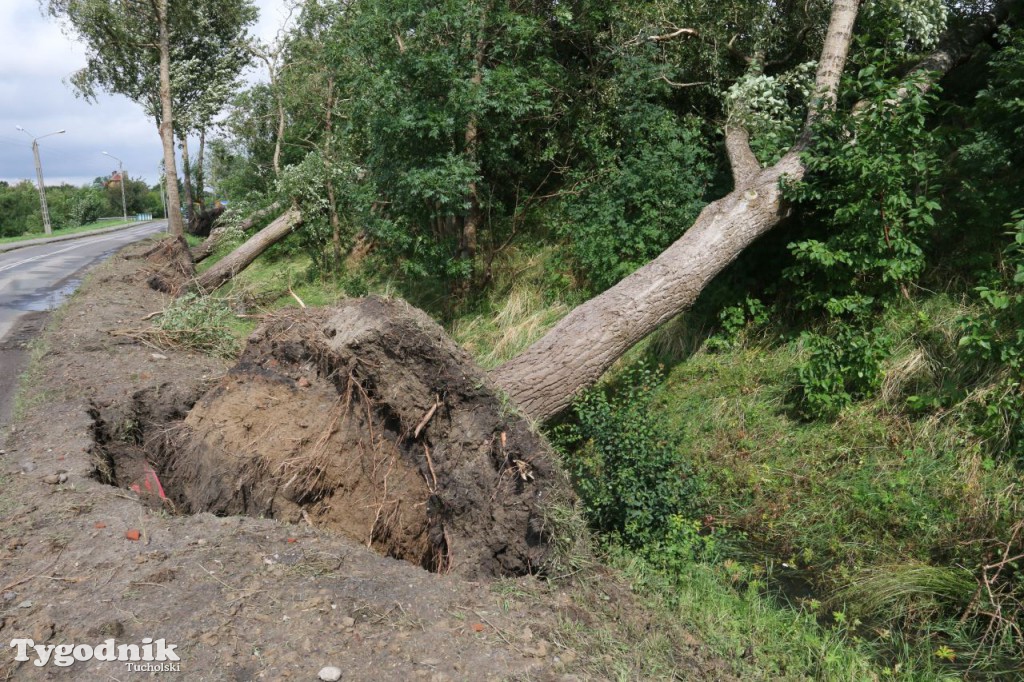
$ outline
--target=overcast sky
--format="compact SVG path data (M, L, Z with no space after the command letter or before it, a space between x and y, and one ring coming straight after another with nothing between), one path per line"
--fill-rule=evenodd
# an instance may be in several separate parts
M36 180L30 137L15 128L22 125L34 137L65 129L67 133L40 140L40 156L47 186L65 183L81 185L117 169L117 162L101 154L106 151L122 160L130 178L142 177L150 184L157 183L162 152L156 124L144 114L140 106L122 96L100 95L97 102L90 104L76 97L65 79L85 65L84 49L63 34L58 23L41 15L38 0L0 0L0 179L13 183L25 179ZM261 39L272 40L284 18L286 0L254 0L260 11L260 19L253 31Z

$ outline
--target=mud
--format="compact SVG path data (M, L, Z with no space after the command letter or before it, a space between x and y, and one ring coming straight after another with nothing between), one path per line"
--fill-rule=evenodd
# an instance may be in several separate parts
M402 302L374 298L347 301L332 309L288 312L269 320L253 333L239 362L202 398L188 391L136 393L126 415L94 410L100 479L124 486L144 478L147 467L154 467L169 502L161 502L180 512L266 517L338 532L389 557L400 558L433 571L485 578L542 572L552 553L552 527L547 520L552 504L572 504L571 492L546 443L505 402L481 369L426 315Z

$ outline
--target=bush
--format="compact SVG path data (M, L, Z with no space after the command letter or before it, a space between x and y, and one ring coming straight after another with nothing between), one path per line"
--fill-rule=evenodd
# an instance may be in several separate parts
M681 545L690 545L696 535L693 525L684 519L687 501L693 497L698 483L675 452L672 443L681 441L677 434L669 433L654 404L653 391L662 378L660 372L640 365L627 371L621 379L618 390L594 389L583 395L573 406L574 422L555 428L552 440L562 452L573 451L565 460L592 526L630 548L654 550L668 546L675 550Z
M694 121L684 121L682 125L669 110L650 105L627 113L619 123L629 134L625 135L621 147L601 151L602 156L596 164L601 170L596 173L589 169L578 181L575 194L563 202L557 233L569 242L572 254L583 273L596 290L606 289L655 257L682 235L704 206L704 194L713 172L713 164L703 136Z

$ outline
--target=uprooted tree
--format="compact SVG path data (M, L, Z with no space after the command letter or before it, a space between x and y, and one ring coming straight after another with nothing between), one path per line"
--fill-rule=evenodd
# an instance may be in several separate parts
M813 147L816 124L835 108L860 9L867 6L855 0L838 0L831 4L827 28L823 32L805 6L802 21L786 27L789 35L783 42L791 50L809 35L824 36L802 129L789 149L778 154L775 162L763 167L752 148L749 126L742 116L730 116L724 127L725 147L732 172L733 190L704 208L691 226L660 256L572 312L525 352L493 371L491 376L528 415L543 421L567 408L576 394L595 382L619 357L662 324L686 310L713 279L755 241L781 222L788 214L782 183L799 181L807 172L803 155ZM933 34L919 42L935 44L934 50L907 69L917 74L910 87L926 89L972 53L973 47L1006 19L1015 2L1008 0L991 7L972 8L939 40L942 21L925 29ZM451 120L466 119L451 130L475 130L473 135L450 134L463 161L495 146L495 124L469 107ZM478 42L470 39L479 32L480 14L469 13L464 43L473 47L460 56L468 68L452 76L452 82L471 93L477 86L481 60ZM637 39L658 44L701 39L699 30L675 27L665 33ZM243 247L245 258L223 268L224 279L206 281L205 289L221 283L259 254L259 245L271 243L261 239ZM397 32L392 45L379 48L400 63L419 47ZM755 39L752 55L738 55L748 66L748 75L755 78L764 72L766 55ZM463 189L453 195L461 206L467 196L481 198L482 187L470 173ZM471 199L469 213L458 220L476 226L479 209ZM447 229L440 203L431 208L438 221L439 235ZM914 3L913 11L943 9L938 3ZM341 44L359 55L365 55L365 46ZM381 172L374 164L353 177ZM543 182L523 191L537 194L546 186ZM680 84L662 76L673 87L680 88L695 84ZM780 21L766 13L765 25ZM492 209L497 190L489 190ZM730 51L734 50L737 36L728 42ZM549 88L547 83L534 83L537 89ZM544 106L558 106L554 98ZM374 207L392 202L371 202ZM493 71L503 65L489 63ZM394 159L380 161L387 167ZM394 21L406 21L400 13ZM488 140L481 149L478 140Z
M856 0L833 2L808 105L795 141L766 168L758 161L746 122L739 115L725 124L725 144L732 170L732 192L704 208L691 228L659 257L576 310L527 351L487 376L424 314L398 302L355 298L328 310L291 311L273 315L251 336L238 364L195 404L174 412L189 415L170 428L159 423L157 449L146 453L183 510L266 515L333 528L381 551L435 569L479 577L542 570L557 558L553 540L570 534L552 527L550 500L571 500L571 493L547 445L502 393L536 420L555 416L632 346L666 320L686 309L719 272L788 214L783 184L808 174L809 161L800 155L814 146L818 125L835 109L860 7ZM971 24L916 65L917 75L892 99L852 107L896 107L947 71L1007 12L1002 5L996 13ZM293 229L303 216L293 206L193 284L212 291ZM118 474L118 452L107 452L114 483L129 483L133 474ZM692 35L678 28L647 39L662 43ZM750 60L752 72L761 69L759 58ZM185 273L192 260L186 258L177 271ZM174 280L164 290L184 291Z
M728 195L708 205L682 237L657 258L597 297L578 307L528 349L492 372L493 379L509 393L510 398L535 419L546 420L566 409L578 392L593 384L624 353L665 322L688 309L711 280L761 236L780 223L788 215L780 183L800 181L806 169L801 156L813 142L813 124L835 103L860 4L857 0L835 0L818 67L813 97L799 141L774 164L763 169L752 151L746 130L740 125L726 126L725 139L735 187ZM1003 2L958 33L947 35L938 48L914 67L923 77L915 87L927 88L970 54L970 50L1008 16L1011 3Z

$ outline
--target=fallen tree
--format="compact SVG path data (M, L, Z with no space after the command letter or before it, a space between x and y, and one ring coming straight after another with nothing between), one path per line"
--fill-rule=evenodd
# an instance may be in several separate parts
M708 205L682 237L651 262L595 298L579 306L524 352L491 372L492 377L524 411L537 420L548 420L567 408L577 394L597 381L618 358L665 322L688 309L712 279L760 237L779 224L788 213L780 187L780 180L799 181L807 170L800 156L810 147L813 122L834 106L860 6L858 0L835 0L815 79L816 92L808 110L804 131L796 144L774 165L762 169L753 154L746 131L738 125L726 128L726 147L735 185L728 195ZM938 48L915 67L926 76L920 87L927 88L968 56L973 48L1009 16L1010 9L1020 2L1003 2L957 35L947 35Z
M226 234L235 229L244 233L253 227L256 223L273 214L278 213L281 209L281 202L275 202L252 214L240 223L236 228L220 227L211 229L207 237L202 243L191 250L193 260L198 263L210 256L217 247Z
M294 207L289 209L201 275L196 278L195 287L207 292L217 289L247 267L268 248L283 239L302 223L301 213Z

